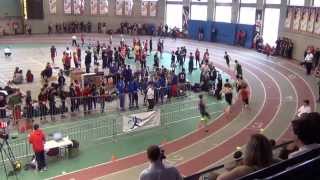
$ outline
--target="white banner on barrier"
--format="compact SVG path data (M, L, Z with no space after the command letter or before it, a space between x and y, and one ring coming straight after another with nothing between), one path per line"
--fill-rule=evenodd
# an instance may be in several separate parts
M158 111L152 111L134 114L123 116L123 132L129 133L130 132L138 131L154 127L159 126L160 126L160 110L156 110Z

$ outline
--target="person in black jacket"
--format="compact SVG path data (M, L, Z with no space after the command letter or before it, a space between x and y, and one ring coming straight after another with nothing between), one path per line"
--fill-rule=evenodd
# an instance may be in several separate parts
M0 95L0 118L5 118L6 116L6 109L7 103L6 98L6 94L1 92Z
M221 94L222 86L223 86L221 74L218 74L217 82L217 86L215 91L215 95L214 96L219 100L221 100Z
M71 112L74 112L76 109L76 98L75 100L76 96L76 93L75 88L73 83L71 83L69 89L69 95L71 103Z
M152 39L153 38L150 38L149 43L149 52L151 53L153 49L151 48L153 48Z
M90 50L92 48L88 47L88 50L86 52L85 59L86 73L90 73L90 68L92 59L91 54L92 54Z

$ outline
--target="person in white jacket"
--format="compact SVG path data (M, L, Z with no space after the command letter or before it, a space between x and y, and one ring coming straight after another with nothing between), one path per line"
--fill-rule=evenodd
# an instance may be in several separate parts
M307 113L311 113L311 108L309 100L304 100L304 104L297 110L297 116L300 117L301 117L302 114Z
M149 84L147 91L147 99L149 106L148 105L148 110L153 110L154 104L154 89L152 84Z

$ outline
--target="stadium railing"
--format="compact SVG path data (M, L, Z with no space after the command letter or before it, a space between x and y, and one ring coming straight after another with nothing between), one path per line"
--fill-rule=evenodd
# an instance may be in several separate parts
M318 151L318 155L315 157L293 167L289 167L289 168L283 171L265 178L263 179L268 180L281 180L285 179L296 180L306 179L307 180L319 180L320 178L320 170L319 172L320 166L320 156Z
M203 171L197 173L190 176L184 178L184 180L197 180L201 179L201 178L205 180L208 174L211 173L218 171L224 168L225 166L225 164L220 164L222 165L218 165ZM275 151L279 149L280 148L287 146L289 144L293 143L293 141L287 141L273 147L274 152ZM237 160L241 160L243 159L239 159Z
M281 161L263 169L256 171L241 178L238 180L244 180L259 179L263 179L268 177L285 170L291 167L309 160L315 157L320 155L320 148L318 148L311 151L310 151L298 156L282 161Z
M70 139L74 139L80 141L80 142L89 141L100 139L105 139L115 140L115 138L124 134L123 129L123 125L122 116L127 115L144 112L146 112L147 108L141 105L141 108L134 110L130 110L122 112L115 108L111 109L112 108L106 109L109 110L105 113L96 112L83 115L84 118L81 119L82 115L78 115L84 111L76 112L75 116L77 119L70 117L71 121L69 125L65 126L58 126L45 132L49 135L55 132L61 132L64 136L68 136ZM179 113L181 116L181 112L185 113L198 112L197 104L198 100L197 97L189 97L190 95L188 93L187 98L178 97L176 98L172 98L170 102L164 103L165 106L159 105L154 108L161 110L160 119L160 128L166 128L177 121L179 121ZM34 155L32 148L27 139L26 134L21 136L16 139L9 139L10 145L15 156L19 159L29 157ZM212 104L208 104L208 108L214 110L214 103ZM67 118L62 120L64 122L68 121L69 117L65 117ZM97 118L93 121L92 119L89 119L93 117ZM51 117L46 116L47 120ZM132 133L140 133L138 131ZM70 114L70 112L64 114ZM56 122L60 122L57 119ZM61 114L55 115L57 116Z

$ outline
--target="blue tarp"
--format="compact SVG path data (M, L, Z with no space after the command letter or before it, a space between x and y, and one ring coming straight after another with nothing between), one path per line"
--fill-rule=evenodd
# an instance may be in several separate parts
M204 32L204 40L206 41L223 43L231 45L234 45L236 42L236 36L237 32L241 30L246 32L246 38L245 47L250 48L252 47L252 42L255 30L255 26L253 25L247 25L231 23L217 22L209 21L189 20L188 25L188 32L189 38L194 39L198 39L198 36L199 28L203 28Z

